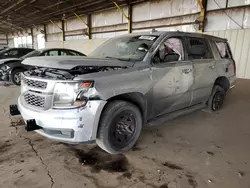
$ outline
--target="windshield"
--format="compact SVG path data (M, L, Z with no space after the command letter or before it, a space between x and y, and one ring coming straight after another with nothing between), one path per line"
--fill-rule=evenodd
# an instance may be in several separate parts
M42 52L41 50L35 50L21 57L21 59L25 59L26 58L39 56Z
M147 35L128 36L124 36L116 38L111 39L106 42L95 50L89 55L90 57L103 58L112 58L122 60L141 60L144 58L148 51L151 47L158 37L159 36Z

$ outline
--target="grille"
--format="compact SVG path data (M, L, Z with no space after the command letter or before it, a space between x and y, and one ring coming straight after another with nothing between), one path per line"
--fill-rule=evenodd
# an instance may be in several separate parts
M30 87L42 89L46 89L47 87L47 82L32 80L28 80L30 79L23 78L23 82Z
M28 93L24 95L24 98L27 104L40 108L44 108L45 102L45 97L38 96L33 94Z

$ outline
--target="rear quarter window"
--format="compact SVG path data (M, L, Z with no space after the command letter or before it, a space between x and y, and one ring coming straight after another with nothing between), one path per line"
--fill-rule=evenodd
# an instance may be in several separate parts
M221 42L215 41L217 48L222 59L232 59L232 55L230 49L230 48L227 42Z

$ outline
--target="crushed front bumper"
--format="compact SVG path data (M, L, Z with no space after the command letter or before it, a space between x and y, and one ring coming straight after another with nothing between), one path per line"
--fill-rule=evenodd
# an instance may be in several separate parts
M9 81L10 80L10 76L8 71L6 71L0 70L0 80L3 81Z
M82 143L87 142L91 142L95 140L100 116L103 108L107 101L98 100L88 101L88 103L83 107L75 109L52 109L44 111L38 110L33 109L28 107L29 106L23 104L19 96L18 103L18 109L26 123L28 119L29 120L35 120L36 125L42 128L36 131L36 132L46 137L57 141L74 144Z

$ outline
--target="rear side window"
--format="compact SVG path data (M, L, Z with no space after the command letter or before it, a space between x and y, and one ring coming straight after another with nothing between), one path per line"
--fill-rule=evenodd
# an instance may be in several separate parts
M82 55L74 51L68 50L61 50L61 56L80 56Z
M57 50L50 50L52 51L47 51L45 54L45 56L59 56L59 51Z
M195 38L191 37L189 38L188 39L188 58L189 60L204 59L211 59L212 57L212 55L206 40L202 38Z
M226 59L231 59L232 57L228 43L224 42L215 42L221 57L221 58Z

